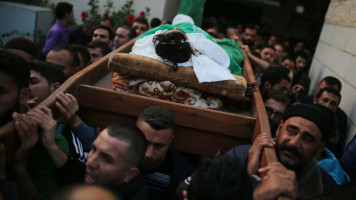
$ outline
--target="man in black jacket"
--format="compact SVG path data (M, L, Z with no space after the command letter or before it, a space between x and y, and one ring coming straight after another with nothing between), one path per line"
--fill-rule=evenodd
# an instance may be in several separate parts
M149 188L150 199L172 199L175 190L179 183L192 174L194 168L191 163L184 159L180 153L175 148L171 146L175 136L174 132L175 128L175 124L173 116L169 111L161 107L154 106L148 108L142 112L137 121L137 126L143 133L148 142L148 146L144 158L142 166L143 172L142 172L144 180Z

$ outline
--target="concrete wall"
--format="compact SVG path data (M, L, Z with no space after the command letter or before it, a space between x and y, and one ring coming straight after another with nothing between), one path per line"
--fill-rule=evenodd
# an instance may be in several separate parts
M167 1L177 1L175 0L134 0L133 7L135 11L135 16L139 15L140 11L145 11L145 7L149 7L151 10L150 9L150 14L151 15L146 18L150 21L152 18L157 17L161 19L163 18L166 4ZM90 7L88 5L89 0L78 0L74 1L70 0L49 0L50 3L54 3L56 4L59 2L67 2L72 4L74 8L73 9L76 23L80 24L82 23L81 16L81 12L90 10ZM113 0L113 6L112 11L116 11L121 9L121 7L125 4L126 0ZM103 14L105 9L104 6L107 2L107 0L99 0L99 5L100 9L99 14Z
M336 77L341 80L343 86L341 92L342 98L340 106L349 117L348 124L348 135L347 142L356 134L356 54L356 0L335 0L330 3L329 8L325 17L325 21L322 30L309 74L312 81L311 90L311 94L315 94L315 88L320 80L324 77L331 75Z
M13 31L17 31L16 33L12 34L8 37L0 37L4 45L10 39L16 37L26 37L32 41L37 42L40 38L39 30L42 34L46 34L48 30L52 25L54 16L53 15L51 9L41 7L25 5L16 3L6 2L0 2L0 36L7 33L12 33ZM12 19L10 20L4 20L6 19ZM28 33L29 35L24 35Z

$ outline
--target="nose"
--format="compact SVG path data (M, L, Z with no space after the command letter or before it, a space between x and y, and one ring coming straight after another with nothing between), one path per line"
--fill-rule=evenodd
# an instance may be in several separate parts
M97 166L97 157L96 153L94 153L91 151L90 151L87 158L86 165L88 167L92 168L96 168Z
M289 145L291 146L298 147L300 143L300 139L299 136L296 136L292 137L289 141Z
M147 148L145 155L146 158L152 158L153 153L153 149L152 145L149 145Z

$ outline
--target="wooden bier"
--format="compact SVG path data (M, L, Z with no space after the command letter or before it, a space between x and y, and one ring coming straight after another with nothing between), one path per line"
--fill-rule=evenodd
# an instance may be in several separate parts
M239 113L232 113L195 107L177 103L121 92L112 90L112 73L107 69L108 64L109 54L71 77L59 88L39 105L51 107L54 113L58 113L54 105L56 99L55 97L58 92L71 93L77 98L80 107L79 116L89 125L103 129L107 126L113 123L118 122L126 123L134 125L139 114L148 107L153 105L165 107L173 113L177 124L176 135L173 145L181 151L199 155L214 155L219 150L222 154L234 146L251 143L251 139L261 132L270 132L268 121L263 102L258 88L254 91L252 100L249 108L244 110ZM11 137L15 137L13 125L12 122L0 128L0 142L4 142L5 138ZM247 56L245 56L243 75L247 82L256 82ZM268 163L277 161L276 155L272 149L264 149L264 161ZM133 40L111 53L126 53L130 52L135 40ZM5 145L7 149L15 148L15 142L9 142Z

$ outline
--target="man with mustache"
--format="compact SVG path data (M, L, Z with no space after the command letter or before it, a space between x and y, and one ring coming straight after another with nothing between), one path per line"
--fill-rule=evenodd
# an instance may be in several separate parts
M179 183L192 174L194 168L188 161L184 159L176 149L171 146L175 136L174 132L175 130L175 122L172 113L161 107L153 106L144 110L140 115L137 121L137 126L143 133L148 143L142 166L142 170L143 178L149 189L150 199L172 199L175 190Z
M317 162L314 156L319 154L325 146L330 134L335 130L335 117L332 111L320 105L312 105L298 104L290 107L285 113L278 126L276 133L276 138L272 139L269 134L263 133L256 137L252 145L245 145L235 147L225 154L226 157L238 157L247 164L247 171L250 176L257 175L262 171L259 170L261 157L263 148L275 148L279 160L286 169L282 170L293 170L296 174L299 191L299 198L304 199L309 199L323 193L323 188L321 176L322 171L318 167ZM289 196L288 193L283 195ZM277 181L275 184L279 184Z

